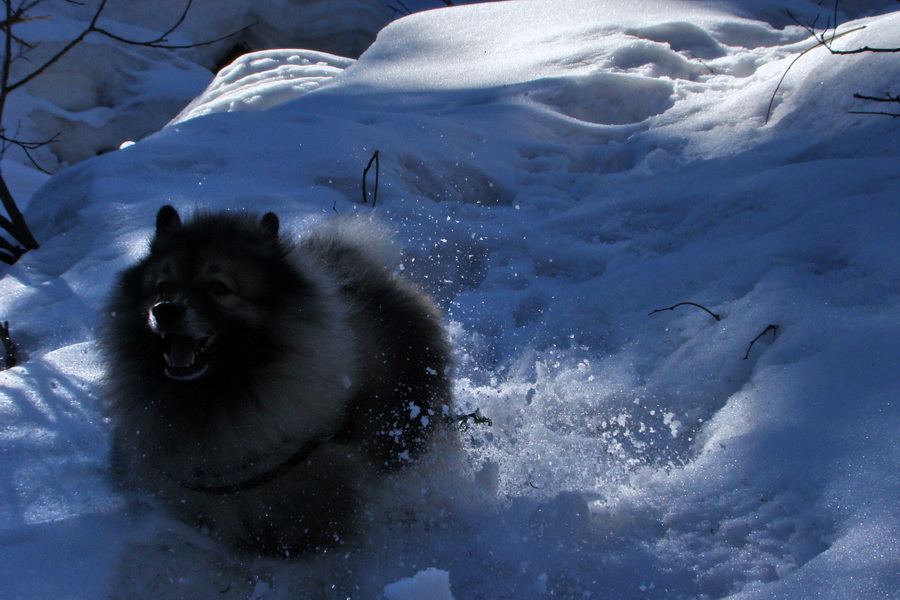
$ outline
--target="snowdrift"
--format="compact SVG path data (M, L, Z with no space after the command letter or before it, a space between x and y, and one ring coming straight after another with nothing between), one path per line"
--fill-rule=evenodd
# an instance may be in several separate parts
M900 119L854 112L872 108L852 94L898 93L900 60L896 54L831 55L803 28L775 19L779 3L580 0L521 0L423 12L388 25L358 62L299 50L242 56L167 127L139 142L68 168L45 183L26 210L42 247L5 271L0 284L0 318L9 321L25 360L0 375L0 593L4 598L649 598L897 598L900 527L897 442L900 339L900 179ZM110 484L94 324L114 273L144 252L157 207L168 202L185 211L200 209L275 211L297 233L336 212L374 213L396 231L405 254L398 268L440 300L456 348L455 395L459 412L480 411L492 425L471 423L450 469L409 473L373 502L374 520L364 536L333 552L286 563L231 555L202 534L168 518L152 498L131 498ZM900 46L900 11L862 18L862 3L833 44L840 48ZM376 205L371 170L364 202L362 173L376 150L381 160Z

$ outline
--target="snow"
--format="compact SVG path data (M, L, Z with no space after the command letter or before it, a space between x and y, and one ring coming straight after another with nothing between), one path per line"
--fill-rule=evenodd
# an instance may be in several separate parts
M173 120L172 124L215 112L230 112L242 110L264 110L297 98L322 86L351 64L353 60L321 52L280 49L250 53L240 57L219 72L202 95L190 104Z
M431 568L419 572L413 576L385 586L384 595L387 600L416 600L422 598L428 598L432 600L453 600L449 584L449 572Z
M900 65L896 54L832 56L783 15L787 6L804 22L832 10L804 0L703 2L582 0L517 0L421 12L389 24L358 62L311 50L268 50L244 56L211 81L184 57L143 56L132 66L133 92L101 115L90 92L90 60L55 109L65 137L81 134L85 147L98 143L92 128L128 114L136 130L163 127L147 138L120 131L102 143L138 142L73 165L48 180L27 205L26 215L42 246L1 273L0 319L9 322L23 361L0 376L0 598L405 598L887 599L900 597L900 484L897 441L900 339L900 178L900 119L850 113L873 108L852 94L897 94ZM273 210L298 233L336 212L376 213L403 246L402 272L434 295L445 311L455 353L454 388L458 413L481 412L492 425L470 423L459 448L440 448L434 459L397 478L371 506L373 521L361 538L318 556L281 562L234 555L167 515L151 498L134 498L110 484L106 430L98 396L103 370L94 341L98 312L115 273L144 252L157 208L166 202L183 209ZM900 47L900 12L872 2L841 2L838 47ZM151 89L185 105L185 111L155 112L142 121L126 108ZM377 205L362 202L362 172L377 149L381 161ZM40 177L8 159L3 170L22 194L37 187ZM16 115L54 114L37 94Z

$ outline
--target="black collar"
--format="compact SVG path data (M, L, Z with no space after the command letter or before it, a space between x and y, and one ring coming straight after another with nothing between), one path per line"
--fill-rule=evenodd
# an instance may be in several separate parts
M281 477L307 460L311 454L330 438L320 440L316 439L312 440L303 445L298 451L276 466L269 470L245 480L230 484L214 485L209 485L187 481L174 477L170 477L184 488L194 492L212 495L226 495L250 490L271 482Z

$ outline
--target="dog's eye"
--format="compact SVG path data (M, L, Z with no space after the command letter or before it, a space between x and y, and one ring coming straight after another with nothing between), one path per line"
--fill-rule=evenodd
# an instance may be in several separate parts
M207 284L207 289L210 294L214 296L220 296L225 295L231 293L231 291L227 284L223 282L218 280L214 280Z

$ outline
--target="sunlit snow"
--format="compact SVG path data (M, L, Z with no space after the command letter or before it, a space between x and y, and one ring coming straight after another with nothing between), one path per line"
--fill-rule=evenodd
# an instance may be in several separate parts
M897 442L900 340L900 119L856 112L874 108L853 96L900 94L900 54L832 55L785 15L785 7L822 28L833 8L810 1L516 0L425 11L394 21L357 61L310 50L270 50L243 56L212 79L185 58L141 58L135 87L181 102L179 109L153 111L154 135L136 127L102 143L137 142L61 170L36 192L25 212L42 246L0 272L0 321L8 321L23 360L0 379L0 598L381 598L752 599L775 598L891 599L900 591L900 450ZM360 538L319 556L279 561L232 555L210 538L168 517L152 498L134 498L111 487L99 388L103 370L94 340L98 312L115 274L143 252L159 206L168 203L187 213L199 209L274 211L298 234L335 213L373 213L393 230L404 253L398 270L439 299L454 346L456 410L485 416L492 424L469 422L459 452L441 448L439 468L425 464L398 478L371 504L372 522ZM875 2L847 2L840 12L836 48L900 47L900 11ZM65 137L85 134L84 148L96 148L85 83L79 78L67 116L35 96L37 109L16 105L15 115L57 115ZM23 193L37 187L39 177L9 159L3 171ZM362 173L376 150L381 160L376 207L372 172L363 203ZM76 146L53 160L85 159Z

